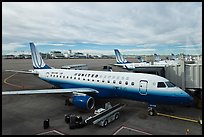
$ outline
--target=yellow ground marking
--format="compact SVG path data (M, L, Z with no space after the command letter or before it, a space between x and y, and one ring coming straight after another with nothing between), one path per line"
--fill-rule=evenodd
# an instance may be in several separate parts
M199 120L195 120L187 118L180 117L176 116L170 115L159 113L157 113L157 115L164 116L177 119L188 121L193 122L199 123Z
M17 74L17 72L13 74L12 75L4 79L4 83L8 85L13 86L19 88L23 88L23 86L21 86L9 83L6 81L15 75Z

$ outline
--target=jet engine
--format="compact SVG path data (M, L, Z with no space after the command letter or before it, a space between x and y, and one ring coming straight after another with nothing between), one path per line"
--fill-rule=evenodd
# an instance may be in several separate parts
M91 110L94 106L95 103L94 98L89 96L85 94L79 93L81 94L75 95L71 98L70 99L69 101L74 105L79 108L84 109L86 109Z

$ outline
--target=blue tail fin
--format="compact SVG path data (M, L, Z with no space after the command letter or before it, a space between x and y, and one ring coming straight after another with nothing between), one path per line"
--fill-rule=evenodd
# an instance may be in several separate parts
M51 67L44 63L44 62L41 56L37 50L34 44L34 43L31 42L30 45L32 60L34 70L35 69L51 69Z
M130 63L132 62L128 62L121 54L118 49L114 49L115 54L117 63L120 64Z

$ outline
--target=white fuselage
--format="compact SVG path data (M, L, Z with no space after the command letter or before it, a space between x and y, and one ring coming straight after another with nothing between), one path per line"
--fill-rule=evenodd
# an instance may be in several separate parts
M52 69L44 69L40 70L37 70L40 78L52 84L61 88L92 88L100 92L94 96L97 97L109 98L114 97L120 97L130 99L147 102L154 104L161 103L178 103L178 97L184 98L189 97L184 91L177 87L168 87L166 84L166 87L158 88L158 82L162 82L164 83L169 81L162 77L156 75L140 73L115 72L100 71L80 70L74 70Z

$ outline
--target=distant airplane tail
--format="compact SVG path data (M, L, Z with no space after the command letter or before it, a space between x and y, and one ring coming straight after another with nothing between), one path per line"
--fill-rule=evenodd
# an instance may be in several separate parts
M160 61L161 60L159 55L155 54L154 55L154 60L156 61Z
M41 56L37 50L34 44L34 43L31 42L30 45L32 60L34 70L35 69L51 69L51 67L44 63L44 62Z
M115 54L117 63L119 64L132 63L128 61L121 55L121 54L118 49L114 49Z
M172 52L171 55L170 60L176 60L176 58L174 54Z

